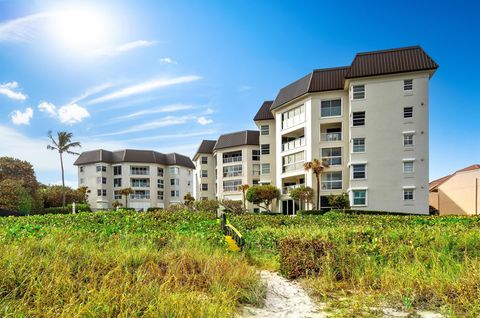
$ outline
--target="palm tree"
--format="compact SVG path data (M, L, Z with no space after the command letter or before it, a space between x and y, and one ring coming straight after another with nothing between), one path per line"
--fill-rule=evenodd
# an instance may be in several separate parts
M125 188L120 190L120 194L125 196L125 208L128 208L128 196L134 192L132 188L128 187L130 188Z
M320 160L318 159L313 159L312 161L304 163L304 169L305 171L309 171L311 170L316 177L317 185L316 209L320 209L320 180L321 174L324 170L324 169L330 167L325 159Z
M246 209L246 191L251 187L247 184L243 184L238 187L238 190L242 191L243 197L243 205L245 211Z
M53 144L47 145L47 149L51 150L55 150L59 152L60 158L62 178L62 206L65 207L66 194L65 191L64 171L63 160L63 153L65 152L69 154L76 155L80 154L69 150L72 148L81 147L81 144L78 142L72 142L73 134L68 132L57 132L57 140L54 139L50 130L48 136Z

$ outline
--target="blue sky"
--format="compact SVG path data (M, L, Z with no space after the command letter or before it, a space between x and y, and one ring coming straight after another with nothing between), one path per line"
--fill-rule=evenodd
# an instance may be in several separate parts
M263 100L273 99L280 88L317 68L348 65L358 52L420 44L440 66L430 84L430 179L437 178L468 165L480 162L480 106L478 101L480 64L479 24L480 8L476 2L402 1L327 1L96 1L0 0L0 155L12 156L33 162L40 182L59 183L58 155L45 150L47 131L72 131L85 150L103 147L107 149L139 148L192 155L202 139L215 139L220 133L255 128L252 118ZM67 184L76 185L76 171L71 164L75 158L67 158Z

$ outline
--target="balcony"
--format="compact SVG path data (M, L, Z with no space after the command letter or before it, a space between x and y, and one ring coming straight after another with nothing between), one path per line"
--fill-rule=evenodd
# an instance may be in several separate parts
M282 194L285 195L289 195L290 191L297 188L304 186L306 185L303 183L300 184L290 185L282 187Z
M302 162L298 162L290 164L285 164L283 167L283 172L286 172L299 170L303 170L304 161L300 161Z
M327 132L325 133L321 133L320 138L321 136L321 141L328 141L326 142L333 141L341 141L342 139L342 132Z
M282 146L282 151L287 151L297 149L297 148L305 146L306 142L305 141L305 137L300 137L302 138L295 139L288 142L283 143Z
M223 163L224 163L241 162L242 160L242 156L237 156L233 157L227 157L223 158Z
M223 173L223 177L234 177L241 176L243 175L242 171L234 171L230 172L225 172Z

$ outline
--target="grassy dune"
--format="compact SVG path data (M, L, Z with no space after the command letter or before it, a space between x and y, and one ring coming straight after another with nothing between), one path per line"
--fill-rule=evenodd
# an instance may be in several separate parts
M156 213L109 213L29 217L0 220L0 300L0 317L159 317L233 317L239 303L255 303L261 300L262 290L254 270L241 254L226 253L215 219L208 214L190 214L179 212L174 214Z
M247 255L252 262L262 267L278 268L286 276L303 278L303 283L313 295L330 303L331 308L342 309L340 316L371 316L375 314L368 307L386 303L406 309L414 308L426 308L440 311L450 317L480 317L480 218L452 217L429 217L345 215L336 213L329 213L324 216L287 217L247 216L232 217L231 221L244 233L247 244Z

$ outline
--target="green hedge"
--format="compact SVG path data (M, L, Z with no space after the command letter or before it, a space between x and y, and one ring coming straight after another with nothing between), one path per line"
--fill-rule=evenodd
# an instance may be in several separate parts
M366 214L373 215L420 215L422 214L414 213L403 212L387 211L365 210L343 209L341 210L337 209L334 209L330 210L301 210L296 213L299 215L323 215L328 212L344 213L347 214L362 215Z
M299 215L322 215L329 211L323 210L301 210L296 213Z

